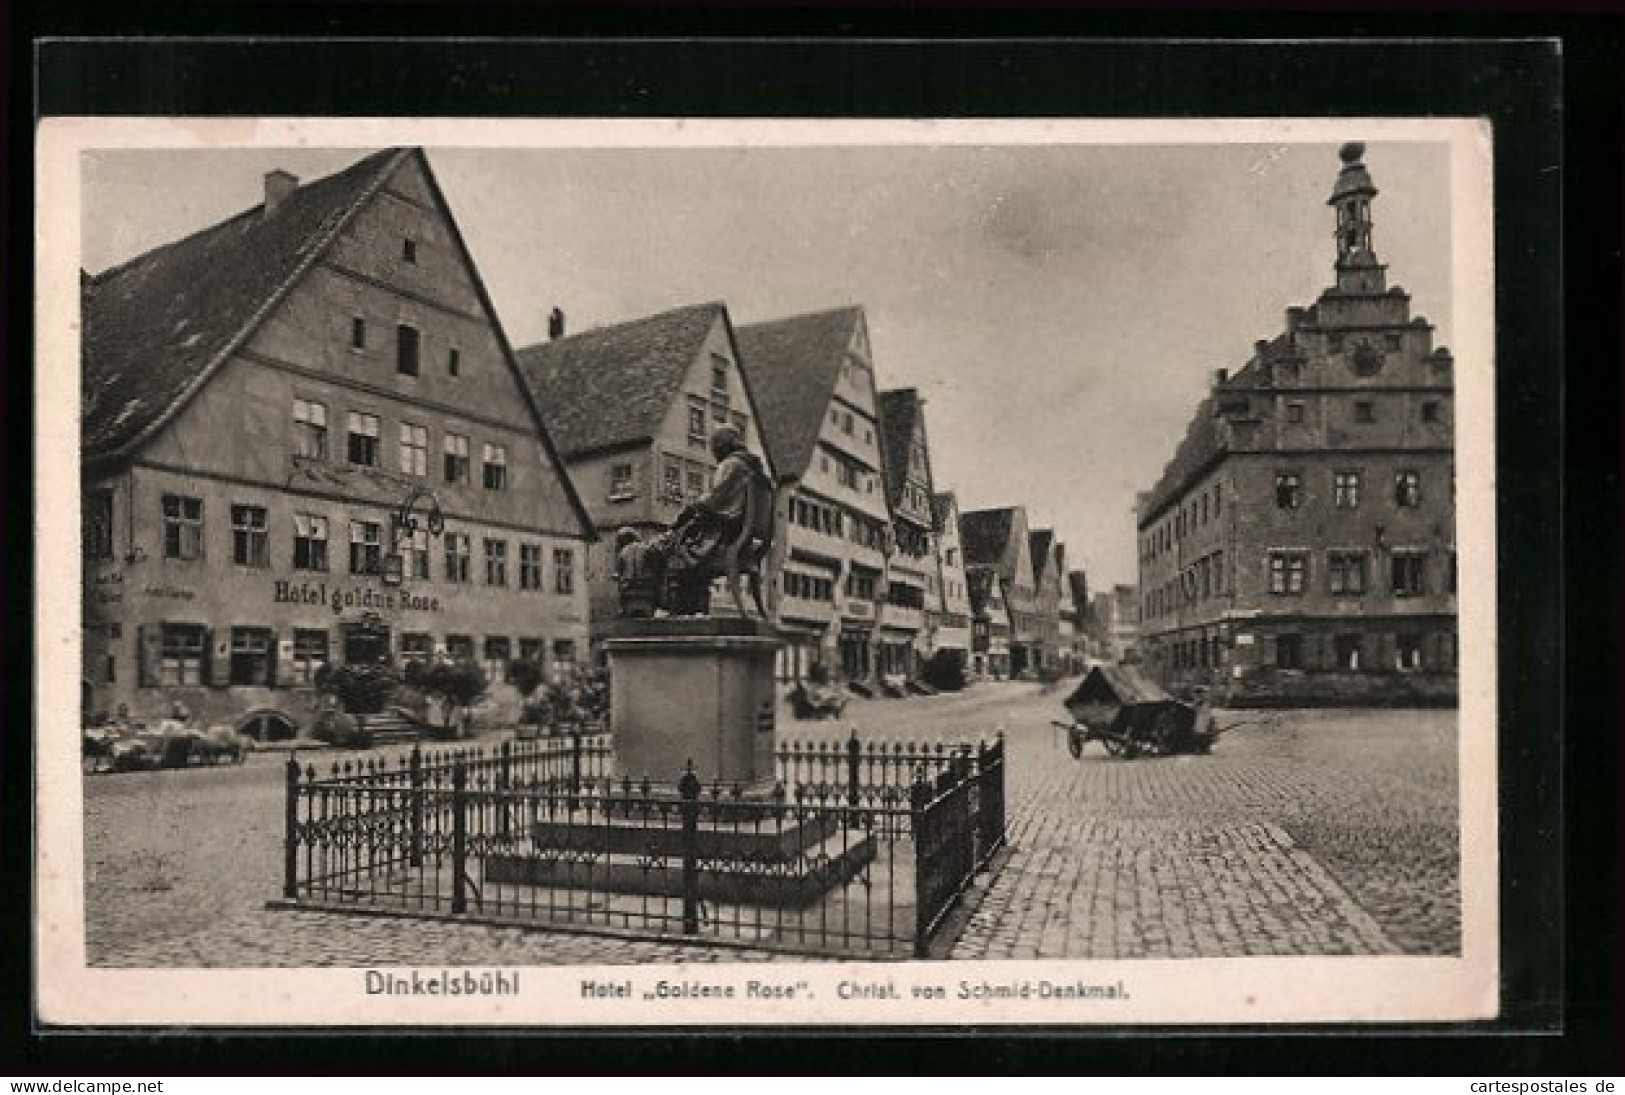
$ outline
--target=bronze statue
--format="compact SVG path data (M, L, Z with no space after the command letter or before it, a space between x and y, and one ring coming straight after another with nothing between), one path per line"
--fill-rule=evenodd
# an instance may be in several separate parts
M642 541L634 530L623 527L615 536L615 574L620 593L620 615L629 618L648 618L663 610L672 615L708 614L710 585L716 577L726 576L740 615L747 616L739 584L742 575L749 575L756 609L762 618L769 616L762 598L762 568L774 538L774 489L761 460L746 449L740 430L724 423L713 431L709 445L718 462L710 491L683 508L669 530Z

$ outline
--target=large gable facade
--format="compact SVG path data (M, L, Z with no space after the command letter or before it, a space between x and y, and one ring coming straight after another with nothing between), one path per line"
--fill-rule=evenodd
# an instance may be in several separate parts
M453 657L481 662L500 702L517 700L502 684L512 661L524 656L564 672L585 650L587 615L581 568L591 526L541 423L482 283L422 150L394 148L306 186L282 171L267 175L264 203L230 220L89 278L84 283L82 442L85 518L84 679L89 711L149 717L180 701L200 719L233 721L257 710L254 728L282 730L309 720L315 704L312 682L320 665Z

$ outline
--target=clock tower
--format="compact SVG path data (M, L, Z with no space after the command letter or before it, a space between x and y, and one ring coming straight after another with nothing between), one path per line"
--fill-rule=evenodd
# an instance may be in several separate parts
M1371 201L1378 193L1362 160L1365 148L1363 143L1351 142L1343 146L1339 154L1343 164L1328 203L1336 210L1337 292L1359 294L1379 294L1385 291L1385 266L1378 261L1372 243Z

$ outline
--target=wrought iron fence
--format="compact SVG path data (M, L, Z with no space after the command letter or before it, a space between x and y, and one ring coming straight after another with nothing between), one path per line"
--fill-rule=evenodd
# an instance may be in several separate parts
M342 907L658 937L792 952L878 958L924 956L952 907L1003 839L1003 744L958 751L931 776L921 764L896 799L887 781L789 781L763 792L701 782L690 770L665 787L609 776L608 742L511 743L501 750L414 752L399 765L340 765L325 775L291 758L287 771L284 900L305 907Z

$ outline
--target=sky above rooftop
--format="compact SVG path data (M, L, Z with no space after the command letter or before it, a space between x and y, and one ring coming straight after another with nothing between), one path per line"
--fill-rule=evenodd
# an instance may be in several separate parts
M573 332L708 300L724 300L737 326L848 304L864 306L880 386L917 388L924 395L936 485L956 491L964 510L1024 503L1033 527L1054 527L1094 589L1135 580L1134 498L1157 479L1216 370L1244 364L1255 340L1279 334L1287 306L1311 303L1333 280L1333 212L1325 203L1339 169L1338 140L1367 137L1352 123L1348 133L1316 143L913 145L815 148L425 148L514 347L545 339L548 311L558 305ZM83 268L99 271L259 203L264 172L280 166L308 181L349 165L370 149L96 150L83 159ZM1375 249L1444 345L1450 345L1450 150L1443 143L1371 140L1363 157L1380 192L1373 206Z

